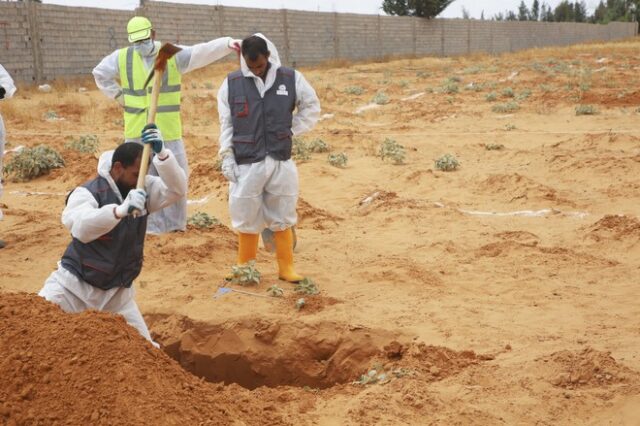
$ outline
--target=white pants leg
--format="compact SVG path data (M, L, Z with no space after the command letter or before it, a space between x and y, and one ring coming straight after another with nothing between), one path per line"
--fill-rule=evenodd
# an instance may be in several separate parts
M40 296L51 302L56 304L62 308L66 313L78 313L90 308L85 302L61 285L58 279L59 275L56 271L47 278L43 287L38 294Z
M297 223L297 214L296 209L298 197L298 174L296 166L292 160L280 161L275 164L275 169L265 187L263 199L263 208L266 227L275 232L285 230L293 226Z
M124 292L117 297L113 297L103 309L105 311L111 312L122 315L127 323L138 330L140 334L152 343L155 347L159 348L159 344L153 341L150 335L150 333L142 315L139 310L138 306L133 297L135 293L131 287L128 292Z
M264 227L264 219L262 209L262 196L267 177L266 167L263 161L258 163L239 165L239 174L237 183L230 182L229 193L229 205L232 227L240 232L256 234L260 233Z
M268 157L260 162L239 166L240 174L237 183L230 183L229 196L229 205L232 227L242 233L261 233L265 226L275 231L286 229L297 223L296 207L298 192L298 178L296 166L292 160L280 161Z
M156 347L160 346L153 341L145 322L134 299L135 291L133 287L127 288L115 288L108 290L101 290L79 279L59 265L58 269L51 274L38 294L47 300L60 306L67 313L79 313L89 309L111 312L122 315L127 323L138 330L141 335Z

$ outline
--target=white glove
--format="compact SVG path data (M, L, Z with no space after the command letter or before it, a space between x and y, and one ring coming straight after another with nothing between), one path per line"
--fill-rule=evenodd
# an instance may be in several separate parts
M239 175L239 168L236 162L233 154L229 153L230 154L225 155L222 162L221 169L223 175L228 181L233 183L237 183Z
M142 212L145 207L147 195L145 190L139 189L133 189L129 191L129 192L125 200L120 205L115 208L115 213L118 218L123 218L129 215L135 210Z

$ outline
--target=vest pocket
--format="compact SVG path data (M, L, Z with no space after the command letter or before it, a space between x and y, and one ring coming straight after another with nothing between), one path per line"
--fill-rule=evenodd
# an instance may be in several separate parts
M248 101L246 96L237 96L233 98L233 107L232 105L233 110L232 112L234 116L240 118L249 116L249 106Z
M291 130L287 130L285 131L280 131L276 132L276 137L278 140L291 139L292 135L293 134Z
M235 135L232 137L232 141L234 144L238 143L243 144L253 144L255 143L255 139L253 134L248 134L246 135Z
M236 159L240 165L244 160L248 159L252 159L258 154L257 151L256 140L253 134L244 134L240 135L234 135L232 138L234 152Z

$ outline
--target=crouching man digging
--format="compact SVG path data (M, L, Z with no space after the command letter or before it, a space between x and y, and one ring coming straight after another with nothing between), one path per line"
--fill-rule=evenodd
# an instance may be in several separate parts
M295 283L304 279L293 268L293 236L291 228L297 223L296 205L298 197L298 171L292 159L292 136L301 134L311 129L319 119L320 104L314 90L299 71L281 66L276 47L260 33L243 40L241 50L241 69L228 75L218 91L218 107L220 123L220 148L219 155L222 160L222 172L229 181L229 206L232 225L239 233L238 264L242 265L256 258L260 232L266 227L273 231L280 279Z
M136 189L142 156L143 146L136 143L126 143L118 146L115 151L103 152L98 165L98 177L78 187L70 193L62 217L62 222L70 231L73 238L58 265L58 269L49 276L39 294L49 301L58 304L64 311L76 313L92 309L120 314L147 339L155 345L134 298L133 280L138 276L142 268L144 243L148 214L168 206L185 195L187 191L187 181L185 173L169 150L165 149L162 137L155 125L151 124L145 127L142 133L142 143L151 145L155 154L152 162L160 176L146 175L144 189Z

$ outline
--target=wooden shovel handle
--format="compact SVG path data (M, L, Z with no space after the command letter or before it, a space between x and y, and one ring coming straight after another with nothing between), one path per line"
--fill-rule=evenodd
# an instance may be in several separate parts
M156 70L155 72L150 101L147 119L147 124L151 124L155 122L159 96L163 75L164 74L162 70ZM136 188L141 189L145 189L145 179L148 172L149 163L151 152L151 148L150 144L144 144L139 173ZM138 217L141 213L137 210L132 213L133 217Z

